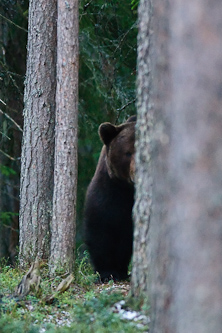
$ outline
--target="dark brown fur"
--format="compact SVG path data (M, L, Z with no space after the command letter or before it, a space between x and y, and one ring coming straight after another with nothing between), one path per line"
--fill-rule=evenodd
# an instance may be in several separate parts
M135 118L131 117L127 122L119 126L116 126L109 123L105 123L100 126L99 131L100 136L104 144L96 170L95 174L89 186L86 197L85 208L85 239L95 271L99 271L102 281L112 278L115 280L125 279L127 277L128 267L132 253L133 233L132 210L134 199L134 186L133 182L134 176L134 153L135 131Z

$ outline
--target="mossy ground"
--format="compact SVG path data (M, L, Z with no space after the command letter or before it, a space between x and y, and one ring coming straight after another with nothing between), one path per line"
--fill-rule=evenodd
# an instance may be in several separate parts
M59 275L52 279L48 274L47 264L41 268L41 290L36 294L31 293L21 300L12 296L16 287L21 280L25 273L17 268L12 268L1 262L0 269L0 333L35 333L71 332L83 333L92 332L100 333L111 332L148 332L148 325L141 325L138 321L122 320L118 312L113 310L113 305L119 301L124 300L129 303L131 308L132 300L128 296L130 288L129 282L123 283L115 283L112 281L106 284L95 284L96 277L93 273L85 254L81 259L76 259L76 266L74 274L75 278L68 290L56 296L52 304L46 304L45 299L46 296L52 294L55 289L66 275Z

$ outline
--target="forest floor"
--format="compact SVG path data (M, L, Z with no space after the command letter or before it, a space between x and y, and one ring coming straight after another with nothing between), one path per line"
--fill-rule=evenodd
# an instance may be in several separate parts
M24 277L27 276L28 269L24 271L2 264L0 266L0 332L3 333L64 333L68 332L85 333L91 332L100 333L121 333L148 332L149 318L147 315L147 310L138 300L134 300L130 295L130 282L122 282L116 283L110 280L107 284L95 283L95 276L90 269L88 263L83 259L77 265L74 273L66 288L64 282L68 279L66 274L58 275L53 278L49 278L47 267L41 268L39 275L41 278L38 290L30 289L25 295L19 296L15 293L15 290L21 288L21 281L25 281Z

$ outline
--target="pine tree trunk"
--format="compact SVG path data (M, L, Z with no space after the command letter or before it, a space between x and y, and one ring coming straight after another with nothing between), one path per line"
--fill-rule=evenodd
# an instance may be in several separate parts
M138 297L146 298L148 291L148 279L149 275L147 258L149 249L149 234L148 234L150 219L152 200L152 184L151 161L151 143L152 121L152 108L150 95L152 80L150 64L151 33L152 7L151 1L141 0L138 11L139 19L138 46L138 68L137 91L137 110L136 161L136 195L134 209L134 218L135 222L134 237L133 265L131 283L131 287L132 295Z
M50 265L51 275L57 270L63 269L68 271L72 270L74 262L75 228L76 206L77 174L77 144L78 88L78 0L69 3L58 0L58 23L57 72L56 119L55 161L54 185L53 206L52 235Z
M150 44L146 33L142 34L142 28L147 29L148 0L142 0L140 6L140 14L138 52L138 117L137 166L137 191L134 211L135 217L135 230L134 263L132 278L132 290L135 296L149 292L151 319L150 332L202 332L220 332L222 325L221 309L222 305L222 266L221 257L222 211L221 207L222 189L221 183L222 165L222 132L221 87L222 51L221 44L222 24L220 16L222 5L219 1L201 3L193 1L188 2L174 1L169 3L157 0L153 3L152 43ZM153 125L148 128L152 114L149 101L154 102ZM152 86L150 80L151 75L153 80ZM152 192L148 185L152 184Z
M153 157L153 210L149 231L150 235L152 259L150 268L151 274L151 311L152 315L151 332L202 332L220 332L222 325L222 263L221 259L222 245L221 239L222 229L222 188L221 184L222 166L222 131L221 86L222 51L221 44L222 24L220 15L222 8L221 2L173 1L167 3L157 0L154 4L154 55L153 59L155 108L154 117L154 141L155 153Z
M22 150L21 181L20 195L21 199L20 208L20 248L19 257L21 265L32 260L37 256L41 258L47 258L49 254L50 244L50 221L52 213L53 177L54 147L54 134L56 75L56 0L31 0L29 7L28 50L27 66L24 101L25 105L24 110L24 128Z

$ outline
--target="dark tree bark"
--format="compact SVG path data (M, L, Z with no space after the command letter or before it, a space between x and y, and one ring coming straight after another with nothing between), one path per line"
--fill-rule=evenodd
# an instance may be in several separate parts
M50 268L51 274L60 269L71 271L73 267L74 261L75 229L76 203L77 177L77 137L78 93L78 0L73 1L69 3L58 0L58 26L57 33L58 37L57 58L57 83L56 106L56 125L55 158L54 188L53 203L52 236L51 247Z
M20 211L20 248L19 257L21 265L32 260L37 256L41 258L47 258L49 254L50 244L50 221L52 213L53 177L54 147L54 132L56 77L56 1L38 0L31 0L29 6L28 47L27 68L26 75L24 104L24 128L22 150L21 181L20 198L21 196Z

